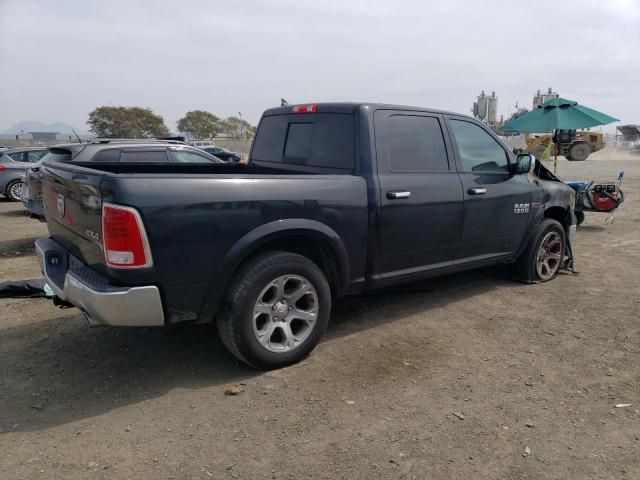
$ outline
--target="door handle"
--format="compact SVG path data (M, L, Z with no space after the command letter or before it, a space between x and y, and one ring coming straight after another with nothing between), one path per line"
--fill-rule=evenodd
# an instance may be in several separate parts
M410 191L391 191L387 192L387 198L390 199L405 199L410 197L411 193Z
M481 195L486 193L487 189L485 188L470 188L466 191L471 195Z

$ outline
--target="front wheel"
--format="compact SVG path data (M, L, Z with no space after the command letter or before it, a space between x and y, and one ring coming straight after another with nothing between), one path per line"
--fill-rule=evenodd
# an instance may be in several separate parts
M570 149L568 159L572 161L583 161L587 159L591 152L591 148L586 144L581 143L573 145Z
M556 276L562 266L566 242L565 232L561 224L554 219L546 218L533 230L527 246L514 265L514 273L518 279L527 283L544 282L551 280Z
M6 195L9 200L16 202L21 200L21 196L23 187L24 187L24 183L19 180L11 181L7 186L6 191Z
M223 306L217 317L218 330L224 344L235 357L255 368L268 370L297 363L312 351L327 327L331 306L331 293L327 280L318 266L306 257L289 252L277 251L259 255L249 260L240 268L226 294Z

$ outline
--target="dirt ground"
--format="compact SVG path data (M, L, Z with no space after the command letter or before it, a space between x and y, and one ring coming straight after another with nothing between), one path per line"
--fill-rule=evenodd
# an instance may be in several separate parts
M343 300L336 306L326 338L306 361L289 368L262 374L238 364L224 349L211 326L196 326L174 330L90 328L76 309L59 310L45 299L0 299L0 479L180 479L189 478L362 479L381 478L422 479L460 478L521 479L640 479L640 160L605 149L582 163L560 160L559 172L564 178L613 180L624 169L626 200L611 225L605 223L606 214L588 214L574 244L578 275L563 275L550 283L532 286L514 283L503 268L491 268L427 281L386 292ZM22 205L0 200L0 280L40 277L32 242L46 233L46 226L23 215ZM244 390L237 396L224 396L224 390L234 384Z

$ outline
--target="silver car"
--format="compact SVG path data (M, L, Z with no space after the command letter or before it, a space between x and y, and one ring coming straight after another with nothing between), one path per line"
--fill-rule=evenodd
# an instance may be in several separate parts
M48 151L46 148L38 147L32 148L17 148L0 151L0 194L4 194L10 201L20 201L21 197L22 189L24 185L22 177L33 164L37 163Z

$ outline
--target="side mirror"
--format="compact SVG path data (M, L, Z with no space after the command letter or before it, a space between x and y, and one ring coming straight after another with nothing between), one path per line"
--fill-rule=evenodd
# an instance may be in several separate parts
M533 171L535 166L536 159L532 154L528 153L520 153L517 157L516 162L513 166L513 174L527 174Z

